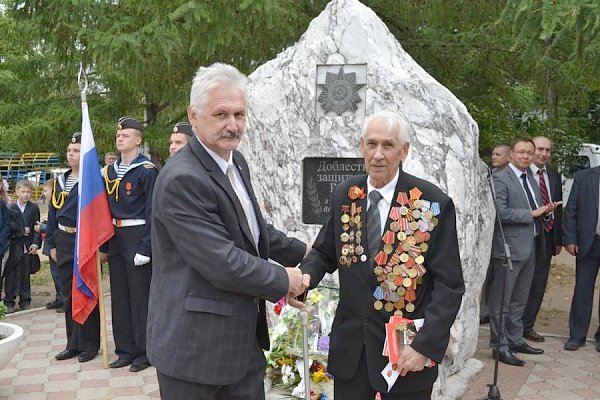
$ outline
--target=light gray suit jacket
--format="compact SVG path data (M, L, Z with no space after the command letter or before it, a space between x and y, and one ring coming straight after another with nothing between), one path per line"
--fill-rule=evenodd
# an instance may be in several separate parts
M534 220L529 203L520 179L509 166L504 169L496 172L492 175L499 217L503 228L505 237L511 253L511 260L516 261L523 261L528 259L534 246ZM505 258L505 250L499 230L496 226L493 239L492 258ZM528 180L534 190L534 195L538 205L541 205L539 188L529 168L527 174Z
M260 231L260 239L257 251L242 207L228 179L213 159L195 138L190 138L190 144L168 161L156 180L153 201L152 231L153 273L150 290L147 333L147 352L150 362L163 374L184 381L215 385L227 385L239 381L256 362L257 343L264 348L269 347L264 298L276 301L288 291L288 277L283 267L267 262L268 257L284 265L295 265L301 261L306 248L304 243L288 237L264 221L250 182L248 165L239 152L234 152L233 159L253 204Z

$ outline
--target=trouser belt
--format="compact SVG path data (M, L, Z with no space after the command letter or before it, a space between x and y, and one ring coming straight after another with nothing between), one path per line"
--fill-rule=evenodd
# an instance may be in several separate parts
M59 223L58 226L59 229L67 233L71 233L69 234L76 233L78 228L74 227L65 226Z
M143 225L146 223L146 219L117 219L113 218L113 225L119 227L125 227Z

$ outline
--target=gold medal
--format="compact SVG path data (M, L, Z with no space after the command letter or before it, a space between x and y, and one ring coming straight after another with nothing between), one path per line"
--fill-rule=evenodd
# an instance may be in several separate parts
M423 205L423 202L420 200L415 200L413 203L413 207L416 209L420 209Z
M412 231L416 231L418 228L419 227L417 222L415 221L413 221L409 223L409 227Z
M350 222L350 218L348 214L343 214L341 217L341 222L344 224L346 224Z
M413 303L410 303L406 304L406 311L410 313L414 312L415 308L415 307Z
M421 217L421 213L420 210L417 209L412 211L412 215L415 219L419 219Z
M412 268L410 270L409 268L408 274L410 278L416 278L418 274L419 273L415 270L417 269Z
M360 245L358 245L355 249L356 254L360 256L361 255L364 253L364 248Z
M402 253L400 256L400 260L402 263L406 263L409 259L409 255L405 253Z
M432 217L431 220L432 223L434 227L437 226L439 221L438 220L436 217Z
M424 214L425 219L427 220L431 220L433 217L433 213L430 211L426 211Z
M406 241L410 246L414 246L416 243L416 238L414 236L411 236L407 237Z
M358 230L357 230L355 234L356 238L361 238L362 236L362 231Z
M400 209L400 214L404 216L407 215L409 210L408 209L406 206L401 206Z
M405 295L406 291L406 289L402 286L401 286L396 289L397 294L402 297L403 296Z
M409 278L404 278L402 284L403 286L407 288L412 286L412 280Z
M344 255L342 255L339 259L339 263L343 265L347 264L347 257Z
M415 258L415 262L418 264L423 264L424 260L424 257L421 255L419 255L419 256Z
M406 236L407 237L405 233L403 232L398 232L397 235L398 240L402 241L406 240Z
M401 274L402 270L402 269L399 265L395 265L393 268L393 273L398 276L399 275Z
M348 233L345 232L340 235L340 237L341 241L345 243L349 241L349 237L350 238Z
M428 247L427 243L421 243L420 246L421 252L427 252L428 248Z
M391 254L393 250L393 246L390 244L386 244L383 246L383 250L387 255Z
M394 310L394 306L393 303L389 302L387 302L384 307L386 312L392 312Z
M378 300L374 302L374 309L378 311L380 311L383 307L383 303L379 300Z
M401 310L397 309L394 313L394 315L401 317L403 316L403 314Z
M358 224L361 222L361 216L359 215L355 215L354 217L354 221L357 225Z
M411 246L410 243L409 243L405 241L402 245L402 247L403 251L407 252L409 251Z
M343 256L347 256L349 253L349 248L346 246L345 246L341 249L341 253Z
M395 221L390 223L390 230L394 232L398 232L400 228L400 226L398 222Z

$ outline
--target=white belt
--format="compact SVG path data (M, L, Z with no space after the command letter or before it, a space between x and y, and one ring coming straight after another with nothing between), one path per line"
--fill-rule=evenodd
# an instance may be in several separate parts
M143 225L147 222L146 221L145 219L117 219L113 218L113 225L119 227L123 227L134 226Z
M77 230L76 227L71 227L65 226L59 223L58 226L59 229L67 233L76 233Z

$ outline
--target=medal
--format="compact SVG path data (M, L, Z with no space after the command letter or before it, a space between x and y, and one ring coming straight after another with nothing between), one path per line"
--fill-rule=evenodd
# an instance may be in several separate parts
M126 193L127 195L131 195L132 185L132 183L130 182L126 182L125 187Z

